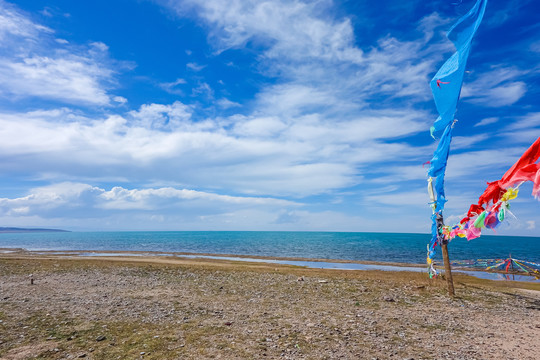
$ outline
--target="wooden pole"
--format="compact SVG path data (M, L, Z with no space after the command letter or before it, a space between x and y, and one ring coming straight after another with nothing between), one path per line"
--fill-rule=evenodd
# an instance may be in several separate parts
M442 252L445 269L445 275L447 283L448 290L448 294L454 298L455 294L452 275L451 268L448 251L447 243L445 240L441 245Z
M445 275L447 283L448 290L448 294L454 298L455 294L452 275L451 268L448 251L448 241L444 237L441 231L444 225L443 217L441 213L437 213L436 218L438 236L438 240L441 246L443 258L445 269Z

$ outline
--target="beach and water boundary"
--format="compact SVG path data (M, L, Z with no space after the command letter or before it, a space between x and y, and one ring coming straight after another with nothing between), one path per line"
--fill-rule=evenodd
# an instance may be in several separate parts
M2 234L0 257L0 357L7 360L76 358L97 359L253 359L257 358L282 359L474 359L499 358L521 360L535 359L540 330L537 313L540 309L540 282L491 281L457 272L455 276L456 297L448 297L444 279L430 279L421 263L411 266L410 262L395 261L415 252L399 253L424 242L426 235L386 234L376 236L354 233L198 233L188 232L150 233L38 233ZM326 249L333 256L344 252L340 246L357 251L341 259L259 255L270 249L274 253L318 256L314 249ZM394 244L382 261L355 260L364 249L363 259L382 254L388 244ZM525 238L520 244L533 255L536 238ZM504 279L503 274L489 274Z
M124 256L190 256L239 261L264 262L317 268L351 270L424 271L425 247L429 240L429 234L320 232L254 232L218 231L189 231L147 232L84 232L8 233L0 234L0 248L18 248L30 251L63 252L76 251L75 256ZM450 246L451 260L507 258L509 254L516 258L540 263L540 238L534 237L499 236L484 236L469 242L461 239L453 241ZM522 276L513 276L475 271L467 273L474 276L492 280L505 280L536 281L534 277Z
M11 250L0 255L0 359L15 360L31 358L54 359L84 358L89 359L266 359L480 359L497 358L521 360L534 359L539 345L540 324L537 314L540 309L539 283L488 281L456 273L456 297L447 297L444 279L430 279L426 274L402 271L356 271L316 269L261 262L218 260L206 257L158 256L143 252L129 256L124 253L76 252Z

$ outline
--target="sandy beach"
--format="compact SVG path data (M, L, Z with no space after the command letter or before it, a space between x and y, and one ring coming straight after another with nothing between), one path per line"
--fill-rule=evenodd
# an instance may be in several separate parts
M321 270L271 264L165 257L71 257L18 252L0 255L0 359L262 359L536 359L540 341L540 284L486 281L462 275L455 276L457 298L446 296L446 285L443 279L430 280L422 273L398 272Z

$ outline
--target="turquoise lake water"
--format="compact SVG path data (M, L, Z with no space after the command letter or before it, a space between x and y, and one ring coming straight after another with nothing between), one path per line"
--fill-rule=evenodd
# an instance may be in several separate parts
M296 257L318 259L334 259L358 261L373 261L411 263L425 263L426 247L430 238L430 234L315 232L196 232L183 231L179 232L69 232L47 233L0 233L0 248L23 248L29 250L89 250L112 251L149 251L224 254L278 257ZM507 258L511 253L514 258L540 263L540 237L486 236L468 242L461 239L454 239L449 246L451 260L460 260L486 258Z

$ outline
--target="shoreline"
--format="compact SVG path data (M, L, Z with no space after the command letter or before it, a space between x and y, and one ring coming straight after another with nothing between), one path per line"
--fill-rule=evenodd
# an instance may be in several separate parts
M343 263L375 265L384 265L408 267L426 267L426 264L414 263L388 262L363 260L360 261L339 259L325 259L317 258L295 257L271 256L252 255L225 253L205 253L179 252L131 250L30 250L22 248L4 248L0 247L0 255L18 253L23 254L38 255L42 254L59 255L67 255L96 254L96 256L113 256L107 254L119 254L117 255L128 254L125 256L175 256L179 255L184 256L210 256L228 258L234 257L235 258L247 259L268 260L303 261L320 262ZM87 257L92 255L83 255Z
M386 271L390 272L405 271L427 273L427 268L425 264L372 261L355 261L339 259L319 259L296 257L285 257L227 254L197 253L179 252L145 251L67 250L30 250L19 248L0 248L0 258L5 255L9 257L13 256L36 257L44 256L61 257L96 258L131 258L136 257L148 261L161 258L186 259L205 259L209 261L221 261L262 263L266 264L295 266L303 268L335 270L358 271ZM486 280L501 281L540 283L540 279L536 276L495 271L488 272L480 269L453 266L452 271L457 274L463 274ZM444 274L444 269L439 268L440 273Z

